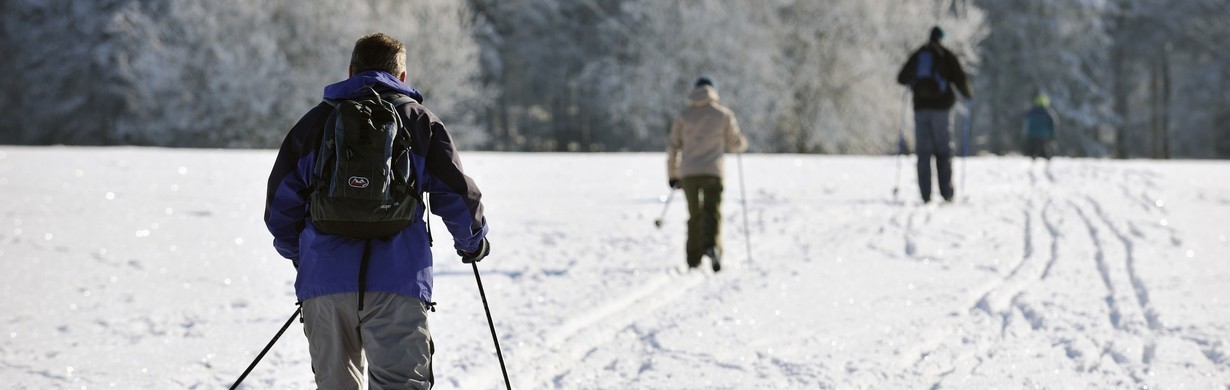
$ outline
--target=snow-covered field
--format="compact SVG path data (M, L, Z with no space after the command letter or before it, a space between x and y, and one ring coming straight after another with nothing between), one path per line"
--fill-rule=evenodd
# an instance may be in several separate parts
M744 155L752 257L748 258L736 160L730 157L723 210L726 268L721 272L672 273L682 263L686 208L676 196L661 230L654 228L666 190L663 154L519 154L463 153L463 162L484 191L494 252L480 266L514 388L602 389L819 388L1084 388L1230 389L1230 162L1176 162L1058 159L1049 165L1019 158L971 157L959 204L919 206L911 159L902 164L900 201L893 200L894 157ZM294 310L293 267L274 252L262 221L264 185L275 152L130 148L0 147L0 382L4 388L223 388L230 385ZM438 311L430 317L435 340L437 389L492 389L504 386L472 272L444 244L436 246ZM296 322L245 382L243 388L311 389L311 371L301 327Z

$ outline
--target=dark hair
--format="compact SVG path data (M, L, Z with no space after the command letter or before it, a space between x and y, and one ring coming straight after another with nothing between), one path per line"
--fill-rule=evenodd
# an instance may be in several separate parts
M937 42L941 41L944 37L945 33L943 29L939 26L935 26L930 32L930 41Z
M704 86L710 86L716 88L711 79L707 76L703 76L698 78L694 85L694 88L698 88Z
M350 65L352 73L358 73L373 70L384 71L396 76L405 71L406 50L403 43L383 33L373 33L362 37L356 41L352 54Z

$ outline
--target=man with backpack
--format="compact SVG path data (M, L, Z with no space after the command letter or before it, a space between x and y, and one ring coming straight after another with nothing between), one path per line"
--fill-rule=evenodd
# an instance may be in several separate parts
M688 106L672 124L667 147L668 183L672 189L683 189L688 202L689 216L686 246L686 259L689 269L698 268L704 255L710 257L713 271L719 271L722 251L720 240L720 207L722 191L723 154L727 152L742 152L747 149L747 142L742 134L732 111L718 103L719 99L715 85L708 77L701 77L695 82L694 87L688 95Z
M1032 162L1041 157L1049 161L1052 155L1050 148L1053 141L1056 137L1057 117L1055 113L1050 107L1049 97L1045 94L1040 94L1035 98L1033 107L1025 113L1023 123L1024 146L1026 155L1030 156Z
M432 308L432 263L430 229L422 219L428 211L441 217L463 262L479 262L490 252L480 190L465 174L448 131L436 116L421 104L423 97L404 82L406 51L402 42L380 32L359 38L353 49L348 79L325 87L324 101L305 114L286 136L269 177L265 220L278 252L298 269L295 284L317 386L323 389L360 389L366 365L369 388L431 388L433 381L431 362L434 347L425 316ZM431 194L429 211L421 194Z
M931 200L931 157L935 157L936 172L941 196L950 203L954 198L954 190L951 182L953 149L951 142L951 109L956 101L955 88L965 97L967 112L969 107L968 100L972 98L966 75L956 55L941 44L945 32L937 26L931 30L929 42L914 52L903 66L898 75L898 82L909 87L913 93L918 179L922 200L925 204Z

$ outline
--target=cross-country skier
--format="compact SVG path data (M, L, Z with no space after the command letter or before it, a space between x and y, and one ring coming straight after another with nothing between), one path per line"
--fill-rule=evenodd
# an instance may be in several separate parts
M433 384L432 365L433 344L426 317L432 297L432 257L422 206L416 203L405 228L381 239L357 239L323 232L309 213L313 193L333 192L317 179L316 160L323 136L332 113L344 111L322 102L302 117L285 138L269 177L265 219L278 253L292 261L297 270L295 289L301 303L304 327L318 389L429 389ZM409 134L409 156L397 156L394 170L409 170L415 180L402 190L430 193L431 212L442 217L464 262L477 262L488 254L487 230L479 188L464 172L448 131L436 116L421 104L422 96L405 83L406 48L401 42L380 32L362 37L354 46L347 79L325 87L324 98L335 102L380 94L397 94L403 103L382 119L392 121L397 114L403 129ZM337 154L349 164L363 160L364 153L380 153L384 148L372 149L355 146ZM357 175L342 178L342 187L368 188L379 187L374 179ZM380 142L385 138L347 133L328 142ZM373 160L384 165L385 158ZM371 175L382 174L378 168Z
M951 110L956 100L955 89L966 98L965 107L969 108L968 99L972 98L966 75L956 55L941 44L945 32L937 26L931 30L929 41L913 53L900 71L897 79L899 83L910 87L913 93L918 182L923 203L931 200L931 157L935 157L936 172L941 196L948 202L954 199L952 180Z
M718 103L719 98L715 84L708 77L701 77L695 82L694 87L688 95L688 105L674 121L671 128L667 149L667 169L670 188L683 189L688 203L689 214L686 259L689 269L699 267L703 256L710 256L713 271L719 271L722 252L720 237L720 206L723 187L723 155L727 152L741 153L747 149L747 142L740 129L732 111Z
M1058 124L1056 113L1050 108L1049 97L1044 93L1037 96L1031 109L1024 114L1023 123L1024 148L1026 155L1030 156L1032 161L1039 157L1045 158L1049 162L1052 155L1051 146L1056 137Z

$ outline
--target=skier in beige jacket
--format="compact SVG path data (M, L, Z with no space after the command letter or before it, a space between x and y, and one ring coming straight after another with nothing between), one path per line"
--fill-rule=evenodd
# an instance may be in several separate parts
M720 238L720 206L723 187L723 155L727 152L741 153L747 149L747 143L731 110L719 104L716 87L708 77L701 77L696 82L694 88L688 95L688 106L672 124L667 149L667 165L669 184L672 189L683 189L688 202L689 216L686 249L688 269L699 267L703 256L711 257L713 271L719 271L722 249Z

